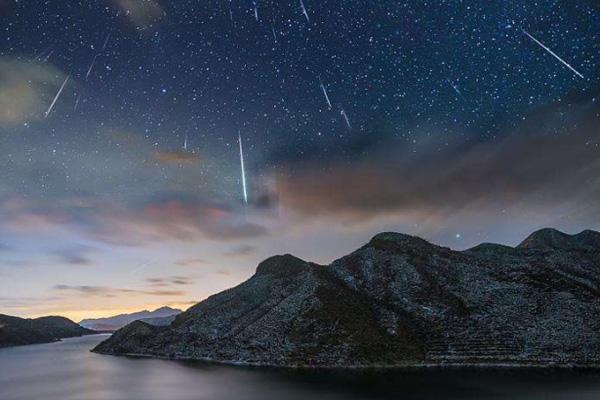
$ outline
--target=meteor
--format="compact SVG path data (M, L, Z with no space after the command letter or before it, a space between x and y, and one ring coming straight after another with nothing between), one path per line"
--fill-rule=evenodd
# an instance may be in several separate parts
M458 96L462 98L462 100L466 101L466 99L463 95L458 86L448 79L447 80L447 81L449 84L457 94Z
M58 91L48 109L45 113L44 118L47 118L48 116L51 112L55 105L63 90L70 78L68 75Z
M300 4L302 12L305 17L308 23L309 22L310 24L309 14L308 16L307 10L304 5L303 0L300 0Z
M82 95L80 92L77 96L74 106L74 111L76 111L80 102Z
M184 151L187 151L188 147L188 139L187 135L185 135L183 147Z
M578 76L583 79L585 79L585 77L569 64L550 49L526 31L526 30L522 29L522 32L526 35L532 40L549 53Z
M348 128L349 130L350 128L351 131L352 127L350 123L349 119L344 109L341 109L340 113L344 118Z
M245 168L244 161L243 148L242 143L241 132L238 137L240 158L241 172L243 191L244 202L247 204L248 200L246 182Z
M332 109L332 105L329 98L327 91L320 77L319 76L319 80L320 86L322 90L330 110Z
M54 53L54 49L52 49L43 60L43 62L48 62L48 61L53 54Z
M278 43L277 38L276 32L274 27L272 24L272 32L275 44L277 44Z
M104 42L102 48L102 50L103 52L106 48L110 38L112 34L112 30L110 30Z
M97 59L98 55L99 54L96 54L93 59L87 71L85 78L87 80L89 77L92 71Z

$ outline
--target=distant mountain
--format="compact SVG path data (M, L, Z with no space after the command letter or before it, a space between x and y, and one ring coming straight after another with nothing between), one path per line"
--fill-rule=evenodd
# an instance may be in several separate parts
M575 236L547 228L532 235L515 248L487 243L462 252L434 245L422 239L397 233L382 233L358 250L326 266L309 263L290 255L276 256L261 262L254 276L240 285L211 297L180 314L171 325L162 328L137 321L125 327L93 349L100 353L120 355L134 354L179 359L198 359L229 363L284 366L352 367L439 365L600 365L600 233L589 230Z
M149 324L160 326L170 324L174 319L176 315L180 314L182 310L166 307L162 307L152 311L146 310L130 314L122 314L112 317L93 319L86 319L81 321L80 326L97 331L111 332L119 329L132 322L142 320Z
M83 327L66 318L55 316L51 316L32 319L26 319L0 314L0 347L4 347L22 345L53 342L65 338L75 337L97 333Z

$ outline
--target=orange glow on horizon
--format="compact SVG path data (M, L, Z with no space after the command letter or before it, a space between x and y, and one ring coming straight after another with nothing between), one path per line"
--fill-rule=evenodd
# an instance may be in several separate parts
M158 304L148 304L143 306L137 307L110 308L102 309L61 310L28 314L22 315L23 318L34 318L46 316L60 316L68 318L77 323L84 319L95 318L100 318L111 317L116 315L133 313L145 310L153 311L154 310L166 306L180 309L184 311L196 303L185 302L181 303L173 302L174 303Z

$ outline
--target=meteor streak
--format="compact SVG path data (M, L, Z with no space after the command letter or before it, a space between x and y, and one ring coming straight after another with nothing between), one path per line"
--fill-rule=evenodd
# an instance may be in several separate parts
M93 59L87 71L85 78L87 80L89 77L92 71L97 59L98 55L99 54L96 54Z
M310 24L310 19L306 8L303 2L303 0L300 0L300 4L302 12L305 17L308 23L309 22Z
M68 75L58 91L48 109L45 113L44 118L47 118L48 116L51 112L55 105L63 90L70 78Z
M344 109L341 109L340 113L344 118L347 125L348 129L352 129L352 127L350 123L349 119Z
M44 59L43 62L48 62L48 61L53 54L54 53L54 49L52 49L47 55Z
M526 35L532 40L549 53L578 76L583 79L585 79L585 77L569 64L550 49L526 31L526 30L522 29L522 32Z
M74 111L76 111L80 102L82 95L80 92L77 96L74 106Z
M112 29L108 34L104 42L102 47L102 51L104 51L106 48L110 38L112 34Z
M243 191L244 202L247 204L248 200L246 182L245 167L244 162L244 158L243 151L241 134L240 133L238 137L240 158L241 172Z
M322 90L330 110L332 109L332 105L329 98L327 91L320 77L319 76L319 80L320 86Z
M183 147L184 151L187 151L188 147L188 139L187 135L185 135Z
M272 32L275 44L277 44L278 43L277 38L276 32L274 27L272 24Z
M449 84L457 94L458 96L462 98L462 100L466 101L466 99L463 95L458 86L448 79L447 80L447 81Z

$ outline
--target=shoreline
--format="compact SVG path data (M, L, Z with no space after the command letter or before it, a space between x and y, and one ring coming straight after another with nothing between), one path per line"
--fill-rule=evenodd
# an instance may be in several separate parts
M363 371L372 370L416 370L439 369L483 369L524 370L528 369L533 370L600 370L600 361L588 364L576 363L548 363L532 362L510 363L506 362L490 363L430 363L426 362L418 363L388 364L350 365L343 366L339 365L310 365L306 364L292 365L284 365L264 363L258 363L239 361L226 361L207 358L173 357L131 353L122 353L122 354L99 352L91 348L90 352L106 356L154 359L173 361L193 362L242 367L273 369L300 370L327 370L331 371L338 370L342 371L359 370Z

